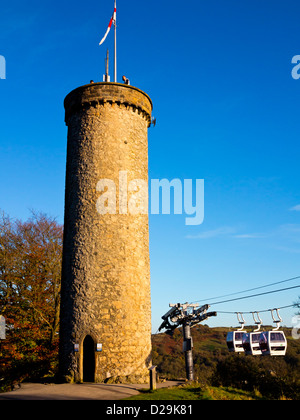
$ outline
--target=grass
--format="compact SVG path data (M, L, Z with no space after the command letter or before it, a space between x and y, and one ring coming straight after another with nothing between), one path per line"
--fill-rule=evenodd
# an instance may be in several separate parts
M201 388L198 383L191 385L186 385L170 388L162 388L155 391L145 390L141 390L139 395L125 399L128 400L202 400L261 400L262 398L258 392L248 392L228 387L209 387Z

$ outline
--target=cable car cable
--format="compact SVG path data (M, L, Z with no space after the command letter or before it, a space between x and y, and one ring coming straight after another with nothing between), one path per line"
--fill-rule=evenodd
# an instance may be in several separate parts
M298 286L295 286L287 288L279 289L271 291L258 294L255 294L247 296L232 299L216 302L210 303L210 306L236 301L251 298L261 296L271 294L293 289L300 288L300 285L296 285Z
M238 311L238 313L243 314L261 313L265 313L270 311L270 309L266 309L268 310L252 311L246 312ZM233 312L227 311L218 311L218 313L223 314L237 314L237 311ZM277 308L278 309L280 310L295 307L296 305L294 304L292 305L290 305Z
M241 291L228 294L214 297L206 299L202 299L197 301L191 302L191 304L201 302L203 301L208 302L212 300L232 296L243 293L246 293L251 291L258 290L263 288L270 287L275 285L284 283L292 281L298 279L300 279L300 275L296 277L290 278L282 281L271 283L266 285L253 288Z

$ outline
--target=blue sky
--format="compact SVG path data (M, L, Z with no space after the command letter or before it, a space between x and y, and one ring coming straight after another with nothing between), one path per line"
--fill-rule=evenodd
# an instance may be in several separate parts
M152 97L157 125L149 130L149 175L151 179L205 179L205 219L201 226L185 226L185 215L150 215L150 237L153 327L155 332L170 302L189 302L256 287L300 275L300 184L299 167L300 145L300 120L299 109L300 81L291 77L293 56L300 54L299 2L295 0L226 0L200 0L189 4L179 1L156 1L118 0L118 78L125 74L133 85L145 90ZM102 47L98 45L106 30L113 8L113 0L93 0L84 2L63 0L27 1L12 0L1 7L0 26L0 53L6 60L6 80L0 80L0 189L0 208L13 217L25 219L30 216L30 208L48 213L62 223L63 219L67 127L64 123L63 99L71 90L90 81L102 81L106 48L113 52L113 37L112 32ZM211 310L230 311L262 310L292 304L300 293L296 290L215 306ZM212 326L237 324L233 315L220 315L208 323ZM290 326L294 309L281 311L285 323ZM286 284L287 288L299 284L298 280ZM264 321L270 325L269 316Z

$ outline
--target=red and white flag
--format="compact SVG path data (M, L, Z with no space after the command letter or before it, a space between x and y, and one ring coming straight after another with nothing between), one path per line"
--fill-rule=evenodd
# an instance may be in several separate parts
M103 38L100 42L99 45L102 45L106 39L110 31L112 24L116 24L116 14L117 10L115 6L114 11L112 17L110 21L106 32Z

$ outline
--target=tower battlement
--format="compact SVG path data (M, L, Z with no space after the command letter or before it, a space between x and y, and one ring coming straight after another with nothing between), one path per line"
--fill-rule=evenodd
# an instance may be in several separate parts
M67 126L70 116L83 110L86 110L93 107L95 108L100 105L104 105L105 103L116 104L121 107L125 107L142 114L148 122L149 127L151 123L151 116L153 105L149 96L141 90L132 86L123 84L106 82L102 82L98 83L93 83L79 87L68 94L64 102L66 113L65 119Z

